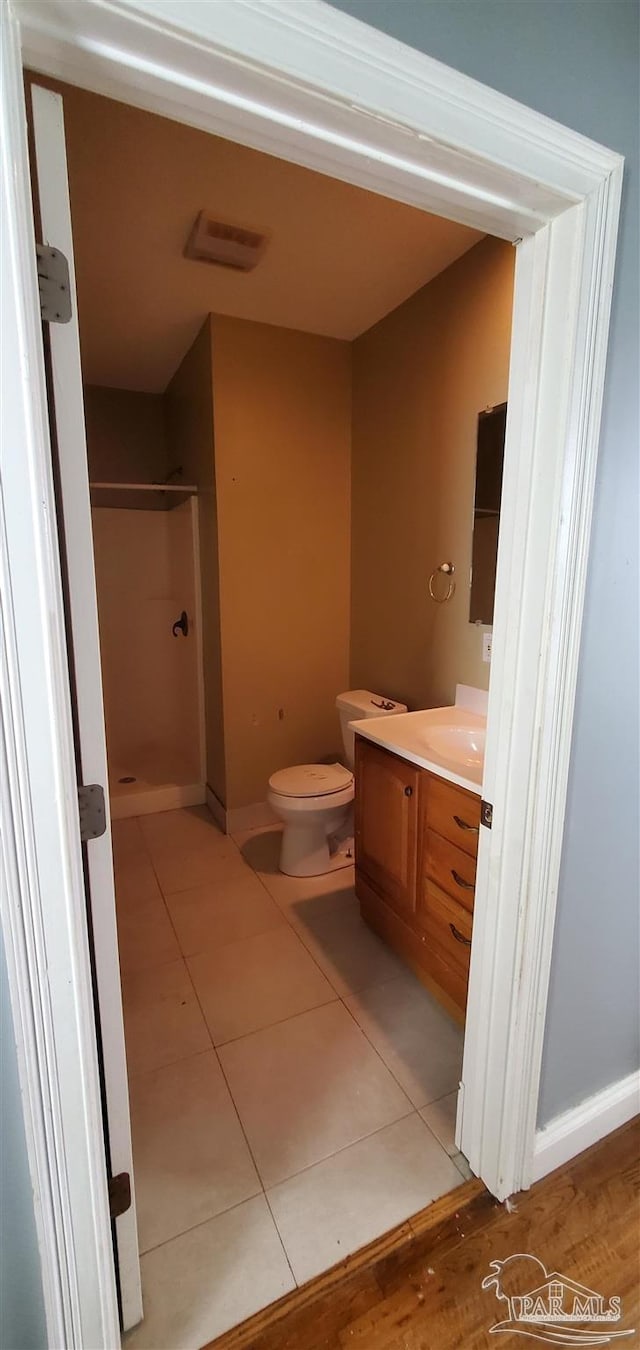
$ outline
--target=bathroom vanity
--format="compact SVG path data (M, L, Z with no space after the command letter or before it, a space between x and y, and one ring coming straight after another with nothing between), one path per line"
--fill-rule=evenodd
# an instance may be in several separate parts
M356 725L356 772L355 817L356 889L363 917L405 961L458 1020L463 1020L466 1004L472 930L477 851L480 822L480 783L461 786L462 774L420 765L416 750L384 747ZM387 739L404 740L411 746L420 713L389 719ZM478 736L485 719L467 719L478 723ZM477 765L466 768L476 776Z

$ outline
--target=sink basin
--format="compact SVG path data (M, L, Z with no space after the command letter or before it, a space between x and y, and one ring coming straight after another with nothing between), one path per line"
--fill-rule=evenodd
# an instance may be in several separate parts
M431 726L422 730L421 738L427 749L446 759L466 767L483 768L486 734L485 727L471 727L451 723Z
M377 718L355 721L349 725L358 734L422 767L440 774L451 781L476 792L483 781L486 729L486 717L456 705Z

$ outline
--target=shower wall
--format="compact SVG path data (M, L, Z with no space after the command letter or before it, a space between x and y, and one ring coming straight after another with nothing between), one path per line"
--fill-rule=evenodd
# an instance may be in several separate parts
M92 492L92 516L111 805L115 817L186 804L203 799L200 620L197 499L116 489ZM177 465L169 461L163 395L89 386L84 391L90 481L115 484L175 481ZM173 636L172 627L184 609L189 617L189 636Z
M176 785L196 785L201 777L199 745L199 696L197 670L196 605L191 499L170 511L136 510L94 507L92 512L110 784L114 796ZM185 608L193 625L188 638L172 636L172 625ZM128 786L118 783L122 777L135 777L136 783Z
M89 469L92 481L135 482L164 481L170 470L175 467L170 461L165 425L164 399L162 395L90 385L83 387Z

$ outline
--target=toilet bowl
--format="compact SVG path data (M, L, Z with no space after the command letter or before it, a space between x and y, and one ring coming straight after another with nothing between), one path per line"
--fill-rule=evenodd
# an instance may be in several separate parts
M339 764L329 765L304 765L278 771L269 779L268 803L284 825L279 866L281 871L291 876L314 876L348 865L352 860L345 851L331 848L330 837L338 833L347 821L354 796L354 774Z
M348 725L351 721L408 711L405 706L365 690L355 690L338 696L336 703L339 712L345 759L349 767L339 764L305 764L277 771L270 777L267 799L272 810L284 825L279 866L284 874L301 877L320 875L351 864L353 860L349 827L352 817L354 794L354 733Z

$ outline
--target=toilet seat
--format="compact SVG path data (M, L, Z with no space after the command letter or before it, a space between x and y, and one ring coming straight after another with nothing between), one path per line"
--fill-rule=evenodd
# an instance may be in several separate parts
M278 796L303 800L307 798L328 797L334 794L342 793L353 785L354 774L339 763L326 765L322 764L308 764L295 766L277 771L269 778L269 789Z

